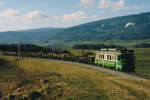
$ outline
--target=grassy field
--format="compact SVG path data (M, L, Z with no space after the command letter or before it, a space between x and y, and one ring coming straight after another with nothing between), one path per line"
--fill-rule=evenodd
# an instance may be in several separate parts
M16 58L12 57L0 57L0 96L1 100L56 100L149 100L150 98L150 81L141 79L128 79L115 76L113 76L109 74L94 70L77 66L69 65L71 64L58 63L47 60L32 59L28 58L17 60Z
M148 74L150 74L150 48L137 48L135 49L136 61L136 71L138 72L142 72Z

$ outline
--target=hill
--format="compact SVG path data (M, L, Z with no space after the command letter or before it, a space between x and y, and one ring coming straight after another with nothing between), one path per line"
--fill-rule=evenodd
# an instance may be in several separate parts
M20 43L38 44L48 42L50 40L56 40L53 38L51 38L55 36L55 34L63 30L63 28L40 28L38 29L25 30L17 31L12 31L4 32L0 32L0 42L1 44L12 43L10 44L15 43L17 43L18 40Z
M0 43L13 43L17 41L18 40L23 43L27 43L42 44L46 45L47 44L59 44L60 40L64 40L64 44L80 42L78 41L81 40L86 42L90 41L103 40L107 40L111 38L115 40L123 40L127 41L136 40L145 40L150 39L150 27L149 29L150 23L150 12L146 12L148 13L143 13L139 14L124 16L111 18L93 22L88 23L72 27L68 28L47 28L22 31L10 32L0 32Z
M5 100L60 100L117 100L115 99L122 100L149 100L150 98L150 87L149 80L139 79L125 78L112 75L95 70L87 68L84 68L77 66L69 64L47 60L43 60L28 58L17 60L13 57L0 57L0 61L1 65L0 70L0 99Z
M133 15L118 17L102 20L94 22L88 23L81 25L73 27L67 29L62 31L60 35L59 33L59 38L72 39L72 41L76 41L76 42L80 40L80 37L82 41L103 40L108 40L111 38L115 40L130 40L128 41L135 40L141 40L150 39L150 27L149 29L150 21L150 13L143 13L141 14Z

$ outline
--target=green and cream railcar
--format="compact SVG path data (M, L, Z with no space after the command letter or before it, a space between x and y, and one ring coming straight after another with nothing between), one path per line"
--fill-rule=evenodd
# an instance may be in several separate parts
M135 67L135 62L134 51L132 50L125 50L109 49L103 49L99 50L97 53L96 51L95 60L95 64L101 66L113 68L123 71L134 71Z

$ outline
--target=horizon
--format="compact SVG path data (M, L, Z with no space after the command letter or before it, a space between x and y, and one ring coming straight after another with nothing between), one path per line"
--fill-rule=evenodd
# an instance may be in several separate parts
M150 11L150 6L148 5L150 1L143 1L131 0L133 1L127 0L76 0L78 1L69 0L71 1L65 0L62 2L60 2L52 0L47 0L43 2L41 0L31 1L28 0L20 2L19 0L15 0L12 2L9 0L0 0L0 32L26 30L44 28L67 28L77 26L83 24L110 18L131 15L136 14L145 13ZM28 2L29 3L31 4L29 6Z

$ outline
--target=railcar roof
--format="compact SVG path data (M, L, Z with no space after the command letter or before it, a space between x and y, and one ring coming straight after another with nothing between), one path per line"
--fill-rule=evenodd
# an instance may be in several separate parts
M120 52L121 50L122 49L112 48L102 48L104 49L100 49L99 51L112 52Z
M123 49L111 48L104 48L102 49L101 49L95 53L101 52L106 53L122 53L135 52L132 50Z

